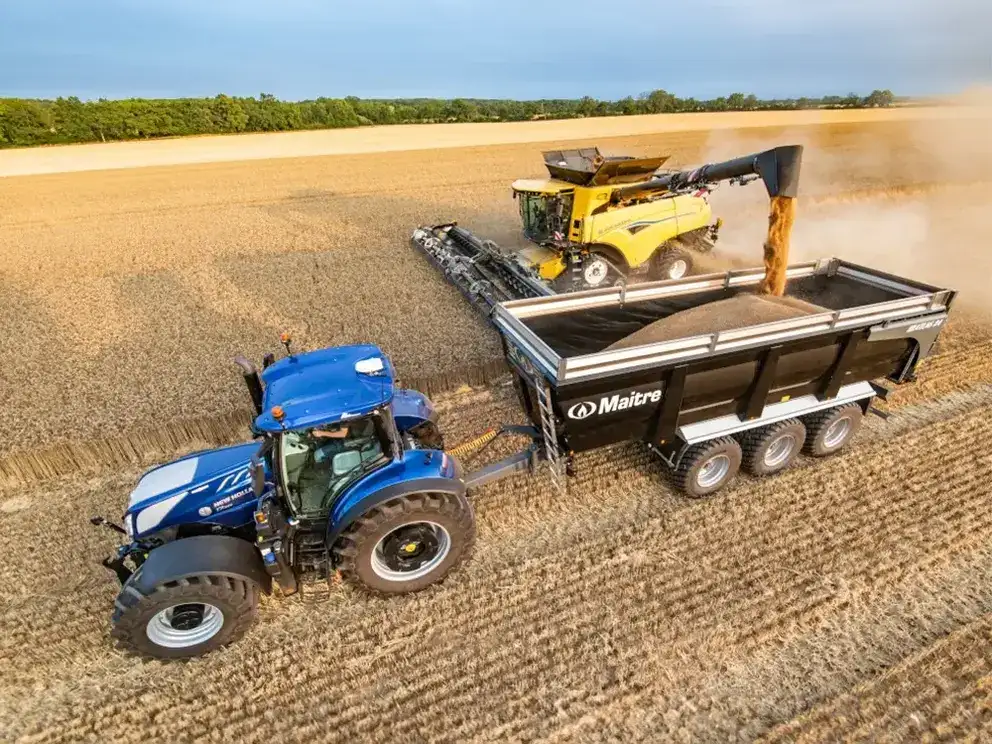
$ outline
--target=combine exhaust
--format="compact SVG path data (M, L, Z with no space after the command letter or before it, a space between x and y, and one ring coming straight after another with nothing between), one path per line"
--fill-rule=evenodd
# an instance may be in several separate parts
M469 301L489 317L497 304L511 300L551 296L555 293L532 268L520 262L512 252L502 249L493 241L481 240L454 222L430 227L419 227L412 234L410 242L441 270L447 280L456 286Z

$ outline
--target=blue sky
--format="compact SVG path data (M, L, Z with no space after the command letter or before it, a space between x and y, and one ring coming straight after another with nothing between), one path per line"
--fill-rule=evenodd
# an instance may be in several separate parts
M0 0L0 96L53 97L72 94L81 97L256 95L264 91L289 100L324 96L399 97L409 96L523 98L592 96L613 99L662 87L681 96L706 98L738 91L769 97L867 92L876 87L914 95L954 92L974 83L992 81L992 0L719 0L594 2L590 0L361 0L357 2L303 0Z

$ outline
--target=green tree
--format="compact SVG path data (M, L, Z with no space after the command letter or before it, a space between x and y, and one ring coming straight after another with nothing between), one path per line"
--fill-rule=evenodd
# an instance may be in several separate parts
M889 107L893 105L895 98L894 94L888 89L882 90L876 89L865 99L864 104L869 107Z
M745 95L742 93L736 92L727 97L727 108L734 111L739 111L744 110L746 101Z

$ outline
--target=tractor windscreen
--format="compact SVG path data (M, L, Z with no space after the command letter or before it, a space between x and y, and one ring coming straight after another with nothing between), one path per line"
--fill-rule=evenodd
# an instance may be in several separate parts
M570 218L573 198L573 194L548 194L529 192L520 192L518 198L523 230L524 234L529 240L540 243L553 240L555 231L564 233L567 222Z

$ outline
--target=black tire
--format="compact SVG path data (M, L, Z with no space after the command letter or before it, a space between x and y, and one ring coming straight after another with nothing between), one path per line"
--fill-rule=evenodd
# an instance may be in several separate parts
M580 268L578 285L576 285L572 267L568 264L562 273L553 280L552 284L556 291L562 293L569 291L602 288L613 286L625 280L625 265L614 256L610 255L604 250L592 249L584 260ZM587 272L592 264L602 264L603 278L594 284L590 284Z
M746 432L741 441L743 453L743 469L752 475L760 477L780 472L790 466L802 450L806 437L806 426L798 419L790 419Z
M683 278L692 274L694 266L694 258L693 253L677 244L667 243L660 247L651 260L650 277L654 280L665 280Z
M144 594L129 582L121 590L115 602L111 634L123 648L154 658L175 659L199 656L239 640L251 626L257 614L258 596L255 586L249 581L225 576L199 575L156 586L151 594ZM211 629L206 626L214 622L212 612L219 612L223 620L214 633L200 642L176 647L168 645L168 635L178 644L194 640L191 635L184 640L179 637L183 634L192 634L195 628L183 629L181 625L196 622L196 609L200 607L199 627L204 634ZM169 616L161 615L171 611Z
M430 421L426 421L408 431L422 448L443 451L445 447L444 438L440 430L434 422Z
M855 402L808 415L805 419L807 437L803 450L804 454L816 457L823 457L833 454L843 448L853 439L860 427L863 417L862 407ZM839 432L837 427L842 427Z
M738 473L742 459L742 450L740 444L730 436L692 445L684 454L678 466L672 473L672 482L676 488L693 498L702 498L718 491L731 482ZM704 468L707 463L719 457L726 458L724 465L726 469L722 476L707 483Z
M475 537L474 511L465 496L441 493L417 493L397 498L372 508L352 523L335 543L333 550L336 564L344 580L374 593L386 595L419 591L440 581L471 552ZM408 556L403 553L409 545L415 545Z

